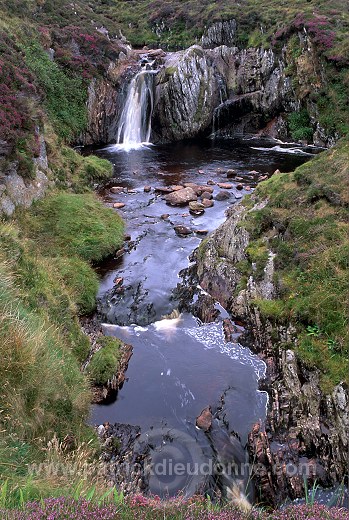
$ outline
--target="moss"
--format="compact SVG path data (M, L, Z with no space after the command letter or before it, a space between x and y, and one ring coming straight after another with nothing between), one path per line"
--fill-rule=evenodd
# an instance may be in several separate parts
M121 354L120 349L122 343L116 338L104 336L99 342L102 346L102 348L94 354L90 362L87 367L87 372L94 384L101 385L105 384L116 374Z
M257 240L255 241L251 241L246 249L246 253L250 261L255 264L254 275L256 279L261 279L264 273L264 269L267 263L269 255L269 251L267 247L266 242L262 240Z
M94 194L81 194L57 193L49 196L35 205L21 220L21 224L31 238L42 241L42 251L51 256L62 254L66 256L75 256L88 261L99 261L122 246L124 225L122 220L115 211L104 206Z
M286 319L285 312L285 303L281 300L253 300L254 306L255 304L263 317L268 319L277 320L278 322L282 322Z

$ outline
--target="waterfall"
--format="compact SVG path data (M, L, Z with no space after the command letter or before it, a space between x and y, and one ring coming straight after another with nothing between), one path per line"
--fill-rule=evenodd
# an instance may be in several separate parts
M154 75L158 72L152 68L154 62L151 63L143 61L142 70L134 77L130 84L125 105L122 112L118 128L117 137L117 144L126 149L139 148L142 144L149 143L151 132L151 120L154 102Z

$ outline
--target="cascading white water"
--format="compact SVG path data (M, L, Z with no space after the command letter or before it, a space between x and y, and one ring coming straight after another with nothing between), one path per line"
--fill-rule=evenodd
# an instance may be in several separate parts
M152 69L153 63L145 63L142 70L134 77L130 84L126 101L121 116L118 128L117 137L117 144L122 145L126 149L138 148L141 144L149 143L151 132L151 120L154 102L154 76L158 71Z

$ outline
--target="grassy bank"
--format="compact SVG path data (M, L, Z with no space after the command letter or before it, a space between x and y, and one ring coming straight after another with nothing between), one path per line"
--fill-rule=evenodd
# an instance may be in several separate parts
M94 310L98 279L90 263L100 260L120 247L123 241L123 221L114 211L105 207L93 193L78 194L63 192L53 192L30 209L18 212L14 221L0 222L0 269L1 275L0 306L2 357L1 367L0 416L1 433L0 442L0 473L2 482L7 481L15 502L19 499L19 488L25 488L30 498L53 495L74 487L78 479L75 458L81 465L87 463L93 452L93 434L85 425L91 397L88 380L80 371L80 364L87 356L90 346L89 338L81 331L77 316ZM73 466L73 472L54 479L47 475L28 477L28 467L32 464L48 464L59 456L61 465ZM56 449L47 449L47 442L56 436L57 442ZM70 447L66 452L64 447L68 441Z
M320 368L323 390L329 390L336 384L348 377L347 369L349 354L348 308L349 282L348 275L349 269L349 183L349 141L346 137L335 147L296 169L293 173L276 174L270 179L260 184L251 198L247 198L245 204L250 207L257 201L269 200L265 209L249 212L245 225L251 234L252 240L247 251L250 264L245 274L252 273L251 262L257 262L257 275L262 276L269 249L276 254L274 279L277 289L277 299L273 301L259 300L256 304L264 315L279 323L295 323L298 331L298 345L292 345L306 364Z

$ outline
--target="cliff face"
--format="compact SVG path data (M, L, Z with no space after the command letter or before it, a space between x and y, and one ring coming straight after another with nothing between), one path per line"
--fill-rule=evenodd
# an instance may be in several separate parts
M153 126L153 140L161 142L190 138L202 134L229 137L238 137L258 134L281 139L289 138L290 134L287 123L287 114L304 109L309 120L303 129L304 137L316 144L327 144L331 141L319 124L316 104L308 100L309 93L322 88L325 83L321 63L310 41L302 39L299 49L300 54L296 59L286 46L281 53L276 54L273 50L260 48L241 49L220 43L234 41L234 23L226 26L215 24L203 39L204 48L195 45L187 50L166 55L164 67L157 76L157 99L155 108Z
M261 488L263 498L274 505L289 497L294 498L304 496L304 475L311 482L317 481L320 485L327 486L340 482L346 473L347 465L349 414L348 407L349 399L348 390L345 384L337 384L330 393L324 394L320 388L318 371L309 370L300 362L295 353L289 346L297 344L297 331L291 323L280 325L262 316L255 304L256 300L274 300L277 290L273 282L274 268L274 255L270 252L263 274L263 278L257 281L251 275L245 289L240 289L242 280L239 263L247 259L246 249L250 241L250 235L242 225L249 211L239 204L232 209L228 218L201 246L196 255L196 271L201 287L227 308L233 317L238 318L245 323L250 335L249 342L251 348L263 358L267 365L267 374L262 386L269 393L269 404L266 425L256 424L249 436L248 448L253 462L256 467L256 483ZM266 202L251 210L262 209Z

